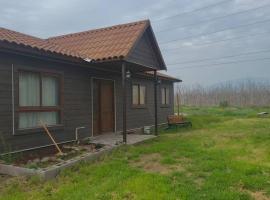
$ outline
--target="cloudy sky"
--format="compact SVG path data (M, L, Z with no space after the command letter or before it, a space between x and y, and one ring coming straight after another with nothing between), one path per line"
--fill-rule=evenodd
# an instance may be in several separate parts
M144 19L150 19L168 67L168 73L182 79L187 84L196 84L211 85L220 82L250 78L263 79L270 79L270 42L269 38L270 32L270 0L146 0L65 0L0 0L0 26L21 32L44 38L57 35L86 30Z

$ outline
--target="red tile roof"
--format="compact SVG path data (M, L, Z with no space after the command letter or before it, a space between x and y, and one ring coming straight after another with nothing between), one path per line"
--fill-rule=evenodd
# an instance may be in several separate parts
M121 59L127 56L130 51L139 37L143 32L150 24L149 20L148 20L125 24L104 28L77 33L54 37L48 39L49 42L59 45L65 48L70 50L75 51L82 55L86 58L89 58L95 61L109 60L116 59Z
M35 49L52 53L60 54L62 55L80 58L82 56L77 53L78 52L73 52L58 45L51 43L48 41L39 38L24 34L14 31L3 28L0 27L0 41L5 42L12 43L26 47L34 48Z
M83 60L88 59L98 62L98 61L111 60L117 60L125 58L127 56L138 39L144 31L150 24L150 20L140 21L131 23L118 25L105 28L98 29L54 37L46 39L42 39L0 27L0 42L5 42L18 45L25 47L29 47L41 51L43 51L55 54L60 54L65 56L78 58ZM158 76L176 81L179 81L179 79L163 74L159 73L158 72ZM147 73L151 75L151 72Z

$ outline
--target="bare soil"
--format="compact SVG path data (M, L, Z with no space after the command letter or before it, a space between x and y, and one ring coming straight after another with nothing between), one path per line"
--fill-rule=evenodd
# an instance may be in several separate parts
M185 171L185 168L179 163L172 165L166 165L161 163L162 157L161 155L157 153L152 153L154 154L147 154L140 157L139 160L135 161L132 162L131 165L138 168L142 169L145 171L155 173L165 174L169 174L174 171Z
M5 185L5 183L12 177L9 176L0 174L0 188L1 190L1 186Z
M256 192L250 192L251 196L256 200L270 200L270 198L266 196L264 192L258 191Z
M46 147L29 151L22 152L15 154L9 155L8 159L7 156L2 157L2 159L0 156L0 161L3 160L5 164L6 163L11 164L17 166L23 166L27 165L28 162L36 159L40 159L47 157L53 157L57 155L59 153L55 146L48 146L50 147ZM67 160L79 155L85 152L92 152L97 150L103 147L102 145L90 144L80 144L80 145L73 143L67 143L69 144L65 144L59 145L60 148L65 155L65 156L62 157L63 160ZM74 148L65 148L65 146L74 147L80 149L76 151L74 151ZM50 161L46 164L54 164L55 162Z

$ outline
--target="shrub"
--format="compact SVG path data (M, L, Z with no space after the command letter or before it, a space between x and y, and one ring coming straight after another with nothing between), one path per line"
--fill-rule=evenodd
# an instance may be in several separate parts
M219 106L223 108L225 108L229 106L229 102L226 100L222 101L220 101Z

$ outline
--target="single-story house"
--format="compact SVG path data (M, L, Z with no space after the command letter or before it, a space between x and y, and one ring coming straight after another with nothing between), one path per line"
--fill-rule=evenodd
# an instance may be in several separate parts
M154 126L156 132L158 124L165 123L167 116L174 113L174 94L173 83L181 80L156 72L167 69L159 48L149 20L135 22L104 28L43 39L24 34L0 27L0 153L20 151L43 147L52 143L41 127L41 121L46 124L58 143L74 141L76 128L83 127L80 131L80 137L90 137L106 133L118 132L123 133L123 138L125 142L127 132L146 126Z

